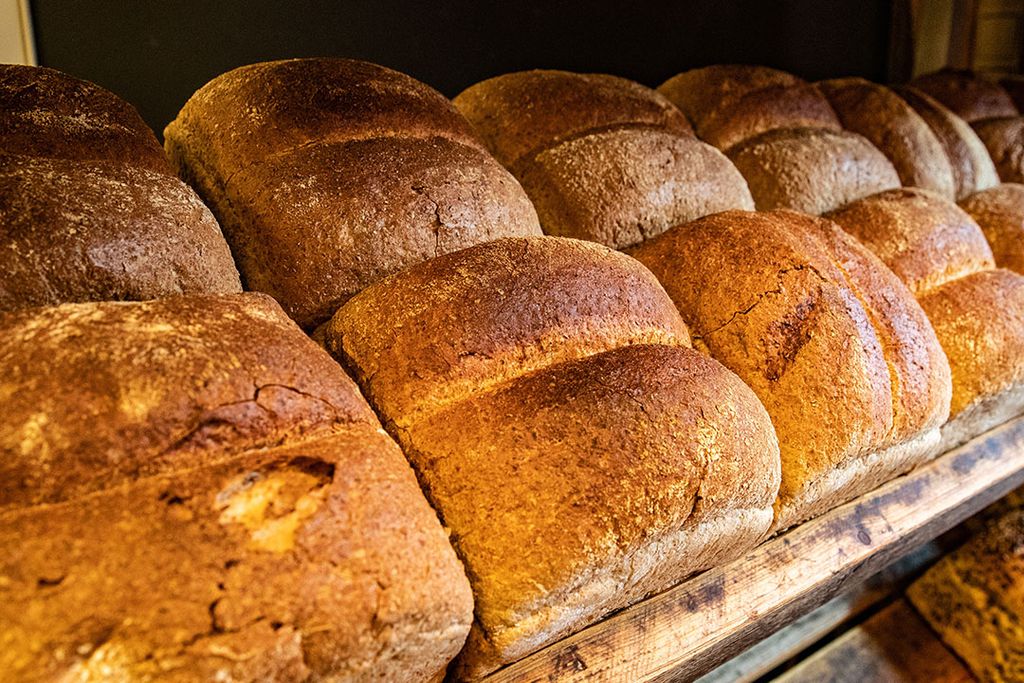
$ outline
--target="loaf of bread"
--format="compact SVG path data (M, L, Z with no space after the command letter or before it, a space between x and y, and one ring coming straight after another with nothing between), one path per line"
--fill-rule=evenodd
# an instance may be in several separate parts
M977 222L984 234L992 250L996 266L1024 274L1024 185L1016 183L1006 183L972 194L961 201L960 206Z
M911 82L912 86L937 100L969 123L989 118L1017 116L1019 112L1005 89L997 83L978 77L972 71L944 69L939 71L917 77Z
M782 460L782 480L773 527L778 531L820 514L916 466L933 455L950 406L950 369L924 313L905 286L874 256L830 221L790 211L754 212L729 211L681 225L642 245L633 254L657 276L691 327L695 347L704 350L742 378L753 389L768 410L778 434Z
M991 158L984 144L968 123L936 100L915 88L903 87L895 90L925 121L942 144L952 169L956 191L956 199L960 200L976 192L994 187L999 183L999 178Z
M1018 74L1014 74L1000 79L999 83L1009 96L1018 110L1023 112L1022 105L1024 102L1024 77Z
M165 132L165 146L179 173L193 184L219 217L247 287L272 294L302 327L309 329L325 321L348 298L376 280L419 261L502 236L540 234L536 213L517 181L488 154L465 121L442 95L408 76L365 62L337 59L302 59L248 65L220 76L194 94Z
M949 423L942 430L942 450L951 448L1024 411L1024 276L995 268L991 251L981 230L966 212L936 194L919 189L905 188L875 195L849 205L828 216L879 256L912 290L927 314L952 368L952 400Z
M941 638L967 666L978 680L988 683L1009 683L1024 680L1024 510L1016 510L995 521L957 550L941 559L908 589L907 595L912 604Z
M464 572L398 447L387 436L349 378L263 294L180 297L145 303L82 303L0 315L0 364L5 370L0 398L0 532L0 668L10 680L223 680L227 681L436 680L462 645L471 624L472 598Z
M1000 179L1004 182L1024 183L1024 117L1018 116L992 118L974 122L973 127L989 153L995 165Z
M536 207L544 231L551 235L588 239L618 249L630 247L678 223L726 209L754 207L744 180L724 155L693 137L681 113L659 93L621 78L554 71L529 71L499 76L474 85L453 100L496 155L517 176Z
M475 677L539 648L692 573L739 556L767 533L779 480L779 452L770 419L750 389L718 363L690 349L687 329L667 295L651 274L633 259L595 244L556 237L499 240L428 261L369 287L339 310L323 331L327 349L348 366L389 430L402 444L468 571L476 602L474 623L456 675Z
M241 287L237 271L216 220L191 189L174 177L153 134L130 105L99 87L49 69L16 65L0 65L0 225L0 311L71 302L110 300L146 300L178 294L239 292Z
M767 67L742 65L712 65L677 74L657 89L676 105L694 125L698 136L705 141L724 151L744 140L764 132L781 128L815 127L838 131L842 127L831 106L816 87L791 74Z
M791 128L770 131L749 139L729 150L729 157L746 179L758 210L789 209L811 214L821 214L871 194L900 186L899 176L890 161L864 137L848 131L837 132L818 128Z
M887 88L860 78L841 78L819 82L819 87L837 113L845 129L862 135L887 156L896 170L903 185L931 190L951 199L955 199L955 183L951 165L941 142L921 116L895 93Z

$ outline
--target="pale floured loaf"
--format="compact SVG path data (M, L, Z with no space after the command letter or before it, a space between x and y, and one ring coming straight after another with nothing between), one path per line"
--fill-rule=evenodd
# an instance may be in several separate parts
M179 173L194 185L221 221L247 287L272 294L301 326L309 330L326 320L348 298L376 280L419 261L502 236L540 234L536 213L517 181L488 154L467 123L443 96L413 78L376 65L345 59L300 59L249 65L221 75L196 92L165 131L165 147Z
M656 279L635 260L596 244L554 237L499 240L422 263L368 288L341 308L322 333L328 350L349 367L388 428L401 443L467 568L476 599L475 622L456 675L474 677L525 655L651 593L662 590L694 572L733 559L760 540L768 530L779 479L777 443L768 416L750 389L720 364L690 349L686 326Z
M1004 183L993 188L977 192L960 201L960 205L978 223L990 245L997 266L1024 274L1024 185L1016 183Z
M824 512L920 464L933 455L950 405L950 369L924 313L905 286L874 256L830 221L790 211L754 212L729 211L678 226L639 247L633 254L656 274L690 326L695 344L738 374L763 401L777 430L782 456L782 480L773 527L781 530Z
M0 407L6 417L0 425L0 543L0 670L13 680L437 681L470 630L472 600L465 574L405 460L343 371L263 294L171 298L149 303L84 303L0 315Z

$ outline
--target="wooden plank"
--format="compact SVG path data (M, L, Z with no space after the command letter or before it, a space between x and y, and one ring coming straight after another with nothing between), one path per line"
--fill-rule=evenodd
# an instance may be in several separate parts
M1017 418L901 478L765 543L737 561L702 574L666 592L642 602L486 677L490 682L692 680L832 598L842 590L867 577L1024 483L1024 418Z
M974 678L905 600L899 599L860 625L848 631L829 644L774 680L774 683L863 683L867 681L898 681L902 683L971 683Z

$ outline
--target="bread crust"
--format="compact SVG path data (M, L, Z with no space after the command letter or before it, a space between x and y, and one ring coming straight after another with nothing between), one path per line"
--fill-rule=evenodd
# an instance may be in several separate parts
M956 191L952 168L941 142L921 116L895 93L887 88L860 78L843 78L823 81L817 84L839 116L844 128L864 136L890 159L896 170L903 185L930 190L954 200Z
M956 200L961 200L973 193L996 186L1000 181L993 162L984 144L968 123L937 101L923 92L911 87L902 87L895 90L925 121L942 144L952 169L956 188Z
M694 343L739 375L757 394L772 416L782 449L783 475L773 528L782 529L830 509L929 458L949 409L951 374L935 335L911 294L883 264L831 222L787 211L753 213L730 211L677 227L639 247L633 254L658 277L692 328ZM880 457L879 452L898 452L898 457Z
M913 80L910 85L924 92L937 100L969 123L988 118L1014 116L1019 114L1007 92L998 83L980 78L970 71L964 70L943 69L943 70L920 76Z
M871 194L901 186L899 176L889 160L864 137L847 131L837 132L820 129L795 128L774 130L751 138L730 149L727 154L745 178L758 210L789 209L811 214L821 214Z
M551 70L532 70L506 74L477 83L460 93L453 102L499 161L510 169L522 160L531 158L539 151L569 138L593 131L627 125L649 126L669 130L681 135L692 135L692 128L681 112L659 93L627 79L603 74L585 74Z
M215 218L192 191L175 177L123 162L99 162L19 156L0 156L0 223L5 227L0 241L0 311L94 300L145 300L181 294L240 292L239 275Z
M1016 116L992 118L974 122L973 127L988 151L994 163L1001 181L1017 183L1024 182L1024 117Z
M960 205L980 226L992 250L997 266L1024 274L1024 185L1013 183L1004 183L993 188L975 193L961 201Z
M794 127L817 127L838 131L842 128L832 108L816 87L786 72L759 66L731 65L713 65L680 73L663 83L658 90L681 109L693 123L700 138L724 151L749 138L770 130Z

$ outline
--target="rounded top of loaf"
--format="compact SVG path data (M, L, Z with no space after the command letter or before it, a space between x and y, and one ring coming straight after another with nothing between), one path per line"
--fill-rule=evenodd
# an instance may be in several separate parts
M0 508L63 500L148 475L200 466L249 449L271 445L301 434L325 434L352 423L377 424L354 384L325 352L303 334L270 297L257 293L168 298L144 303L94 303L72 304L0 314L0 365L6 369L0 381L0 491Z
M700 138L721 149L726 150L746 139L772 129L794 127L820 127L838 131L841 127L833 109L817 88L788 73L764 67L719 65L696 69L679 74L662 84L658 89L682 110L693 123Z
M689 124L679 110L660 93L627 79L603 74L586 74L552 70L534 70L507 74L485 80L466 89L454 99L454 104L470 122L500 163L511 166L545 148L576 135L615 126L640 125L662 128L684 135L693 134Z
M1019 112L1005 89L997 83L979 77L969 70L946 69L914 78L910 85L926 93L940 102L962 118L971 123L983 119L995 117L1016 116Z
M974 122L973 127L990 154L1000 179L1004 182L1024 183L1024 116L1013 115L1007 117L991 118Z
M821 214L868 195L900 186L899 176L889 160L864 137L848 131L835 131L813 128L796 128L770 131L745 141L729 150L728 155L747 181L758 210L785 208L812 214Z
M415 137L441 136L474 147L482 147L469 125L442 94L410 76L372 63L349 59L311 58L258 63L238 68L214 78L191 97L165 131L165 137L203 157L209 168L226 174L244 168L271 155L289 150L310 142L319 143L392 136Z
M128 162L154 171L169 173L170 169L162 150L152 131L143 121L134 107L113 93L93 83L78 79L53 69L43 67L3 64L0 68L0 149L3 153L84 161L110 160Z
M976 221L981 228L992 249L997 266L1024 274L1024 185L1016 183L1004 183L995 187L972 194L960 202L960 206Z
M842 78L823 81L818 84L839 116L844 128L864 136L889 158L896 170L903 185L932 190L950 199L955 198L955 186L952 169L944 148L935 134L921 116L894 92L885 87L860 78Z
M324 329L325 346L335 357L345 359L380 412L410 422L509 379L558 362L633 344L659 343L689 347L688 331L672 302L651 273L633 258L593 243L556 237L504 238L423 262L368 287L339 310Z
M1000 182L991 158L982 141L968 123L932 97L913 87L902 87L895 90L925 121L942 144L952 168L957 200L961 199L977 191L992 187Z
M939 195L917 188L901 188L880 193L851 203L827 216L864 244L888 266L918 297L948 282L969 274L994 267L992 253L979 227L964 210Z

